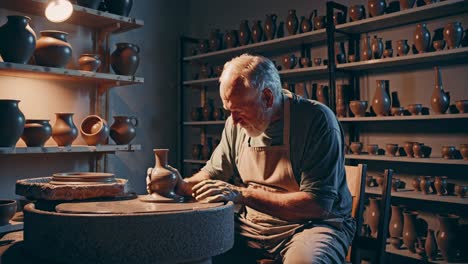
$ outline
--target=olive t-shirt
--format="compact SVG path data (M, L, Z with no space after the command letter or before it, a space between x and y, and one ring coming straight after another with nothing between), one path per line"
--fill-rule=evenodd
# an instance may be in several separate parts
M291 98L290 127L290 156L294 175L300 187L300 191L306 192L326 210L339 217L350 218L352 199L345 179L344 158L344 137L342 129L333 112L326 106L316 101L305 99L283 89L283 95ZM210 159L202 169L209 174L212 179L217 179L231 182L236 184L240 178L237 167L239 154L244 146L243 142L249 137L242 127L234 125L231 116L226 121L220 143L214 151ZM250 146L264 146L281 145L283 140L283 131L284 117L271 124L261 136L250 139Z

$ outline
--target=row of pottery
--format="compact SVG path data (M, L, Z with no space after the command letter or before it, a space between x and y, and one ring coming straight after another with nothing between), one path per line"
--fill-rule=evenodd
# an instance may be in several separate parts
M203 107L193 107L190 113L190 117L192 121L208 121L223 120L227 119L227 118L229 114L224 108L216 108L214 105L214 100L210 97L206 102Z
M205 144L193 144L192 147L191 157L195 160L208 160L216 147L219 145L220 141L219 139L214 139L214 141L212 137L207 137L206 140Z
M131 10L133 4L133 0L77 0L77 4L85 7L102 11L106 11L110 13L118 15L127 17L129 14Z
M73 113L56 113L56 121L53 127L49 124L49 120L45 119L26 119L18 106L20 100L6 100L2 99L0 102L0 147L15 147L16 143L20 137L23 139L28 147L42 147L51 136L56 141L59 146L69 146L78 137L78 130L73 121ZM109 128L106 121L96 115L92 115L85 118L81 123L80 130L83 138L88 145L95 145L104 143L109 135L118 144L129 144L136 134L135 128L138 120L134 117L120 116L114 116L114 124Z
M9 62L25 64L33 57L36 64L41 66L62 68L66 66L72 57L72 46L67 42L68 33L54 30L47 30L41 31L41 36L36 42L36 34L29 25L30 18L25 16L7 16L8 20L4 25L0 27L0 54L5 62ZM115 73L121 75L134 75L139 64L139 47L131 43L117 43L115 51L111 55L111 66ZM82 54L79 59L80 70L96 71L101 63L96 54Z

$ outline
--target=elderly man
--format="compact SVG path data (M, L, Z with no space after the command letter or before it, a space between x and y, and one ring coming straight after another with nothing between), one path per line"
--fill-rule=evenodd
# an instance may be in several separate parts
M234 248L219 258L218 263L246 263L242 256L253 256L258 259L271 258L284 263L343 263L354 233L355 225L350 215L351 209L351 197L346 183L344 164L344 137L341 127L332 111L324 105L312 100L307 100L282 89L278 71L270 60L263 57L244 54L226 63L220 79L220 95L225 109L231 112L231 116L227 119L220 143L213 153L210 159L201 171L189 178L179 180L176 191L182 195L191 195L197 199L208 202L231 201L242 207L236 215L236 243Z

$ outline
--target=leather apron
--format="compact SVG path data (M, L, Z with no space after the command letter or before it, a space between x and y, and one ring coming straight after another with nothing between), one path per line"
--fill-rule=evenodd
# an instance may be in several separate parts
M256 188L279 193L299 191L299 186L293 172L290 157L290 147L289 143L290 131L290 114L291 100L284 94L284 109L283 144L278 146L256 147L250 147L250 136L246 137L243 148L240 152L237 164L240 177L247 188ZM288 222L261 212L249 207L244 206L236 219L236 228L249 247L254 248L267 250L268 253L273 254L296 232L304 226L304 222L300 223Z

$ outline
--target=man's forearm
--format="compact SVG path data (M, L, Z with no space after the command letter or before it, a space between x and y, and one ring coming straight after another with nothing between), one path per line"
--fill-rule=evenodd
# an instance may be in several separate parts
M180 195L187 196L192 196L192 187L196 184L204 180L210 179L209 178L209 174L203 171L199 171L199 172L188 178L186 178L179 182L176 188L176 193Z
M298 221L312 219L323 218L327 216L327 212L305 192L279 193L270 192L258 189L246 188L240 188L242 195L240 203L253 208L257 210L288 221Z

